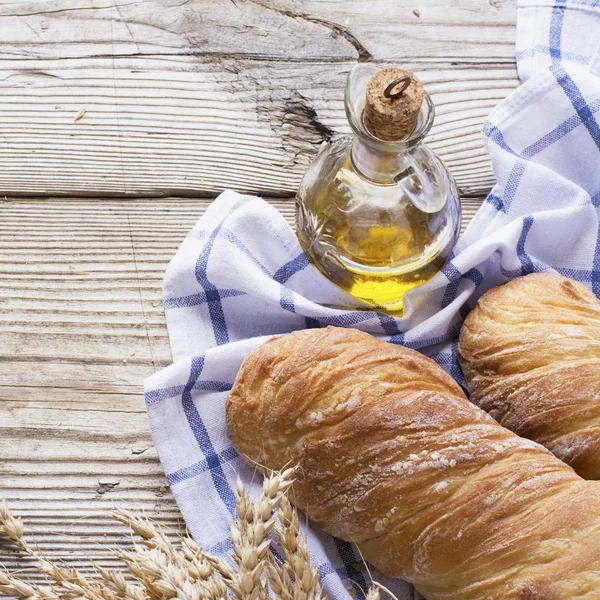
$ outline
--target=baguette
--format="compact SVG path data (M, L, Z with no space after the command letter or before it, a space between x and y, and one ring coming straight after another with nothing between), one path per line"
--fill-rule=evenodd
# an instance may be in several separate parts
M531 274L511 281L484 294L467 318L461 331L458 348L459 360L468 385L471 401L485 410L503 425L519 435L539 442L586 479L600 479L600 303L592 292L576 281L554 274Z
M237 452L264 471L298 465L298 478L292 489L293 501L328 532L344 540L356 543L367 560L382 572L411 581L428 600L564 600L600 598L600 483L584 480L542 446L515 435L467 400L459 386L435 362L414 351L384 342L356 330L327 327L275 337L246 357L226 406L229 435Z

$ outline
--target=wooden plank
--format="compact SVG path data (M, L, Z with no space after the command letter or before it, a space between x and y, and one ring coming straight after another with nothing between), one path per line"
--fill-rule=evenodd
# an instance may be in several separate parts
M182 524L151 440L142 393L142 379L171 361L161 302L161 282L168 261L208 204L207 200L171 198L159 200L13 200L0 203L0 498L5 497L17 513L25 518L35 541L48 557L76 567L89 567L91 560L107 568L118 565L111 548L127 541L123 528L106 516L114 505L143 512L176 532ZM0 562L10 569L21 570L29 563L0 539ZM293 218L293 201L275 198L272 202L290 223ZM470 219L480 201L468 199L464 202L465 223Z
M428 60L433 56L444 56L448 59L487 60L513 60L514 51L516 0L454 0L451 5L435 0L414 0L410 2L390 2L386 0L151 0L145 2L109 0L21 0L0 5L0 16L4 33L2 54L13 59L16 54L48 58L88 57L102 55L194 55L204 57L258 58L264 60L315 60L321 62L324 57L335 60L373 60L404 59L408 56Z
M448 163L464 195L484 196L494 181L479 132L489 111L517 85L514 57L515 0L456 1L450 11L437 0L416 0L413 4L368 0L305 1L231 0L121 2L114 0L54 0L50 2L16 2L0 6L0 28L5 34L0 42L0 194L25 195L211 196L226 188L278 196L293 194L305 169L321 143L335 133L347 132L343 109L343 90L346 73L357 60L401 62L420 73L437 106L437 119L428 141ZM87 111L79 121L73 119L83 106Z

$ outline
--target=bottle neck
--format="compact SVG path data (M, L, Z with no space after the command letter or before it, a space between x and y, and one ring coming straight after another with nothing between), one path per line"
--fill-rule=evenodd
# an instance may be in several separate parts
M374 147L370 144L364 141L358 136L354 134L351 151L351 156L353 165L360 175L369 180L375 183L383 185L390 185L396 183L407 170L410 166L408 158L411 148L401 151L385 151Z

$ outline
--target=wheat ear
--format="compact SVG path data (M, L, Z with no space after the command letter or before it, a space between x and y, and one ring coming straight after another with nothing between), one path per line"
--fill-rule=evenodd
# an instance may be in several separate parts
M24 528L22 520L13 516L5 500L0 505L0 525L1 529L15 545L34 558L38 563L39 571L49 577L59 587L63 590L59 595L66 600L77 598L85 598L89 600L113 600L112 596L107 597L105 590L99 585L88 581L84 576L74 569L65 569L51 562L34 550L28 543L24 537Z
M279 523L275 527L278 543L286 558L278 570L286 575L281 580L271 581L271 586L280 588L282 585L287 587L284 597L290 597L296 600L319 600L323 599L322 589L319 581L317 568L311 565L306 535L300 534L300 524L297 511L291 504L286 496L281 500L278 512ZM269 571L271 578L273 569Z
M20 598L36 598L38 595L37 591L29 584L10 575L3 570L0 570L0 594Z

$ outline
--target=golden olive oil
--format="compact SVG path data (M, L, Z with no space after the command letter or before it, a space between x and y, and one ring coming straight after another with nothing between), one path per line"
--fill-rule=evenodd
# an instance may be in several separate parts
M379 69L375 66L356 65L348 76L345 99L346 115L354 135L341 138L323 146L303 177L297 196L296 227L300 243L309 260L331 281L367 306L396 313L403 310L405 293L427 282L441 270L457 238L461 215L457 189L451 176L439 158L422 142L433 122L434 110L431 100L414 74L403 69Z
M347 159L333 180L335 184L324 189L314 204L316 209L310 217L298 206L298 235L310 261L330 279L348 293L372 306L394 312L403 310L403 297L408 291L429 281L444 265L452 232L449 227L446 235L431 227L434 217L417 209L399 192L386 186L375 186L374 190L380 195L374 199L362 189L360 200L351 195L347 183L352 177ZM316 225L314 229L305 227L308 220ZM355 192L358 186L353 181L352 188ZM311 235L318 228L318 236ZM432 230L439 235L432 237Z

